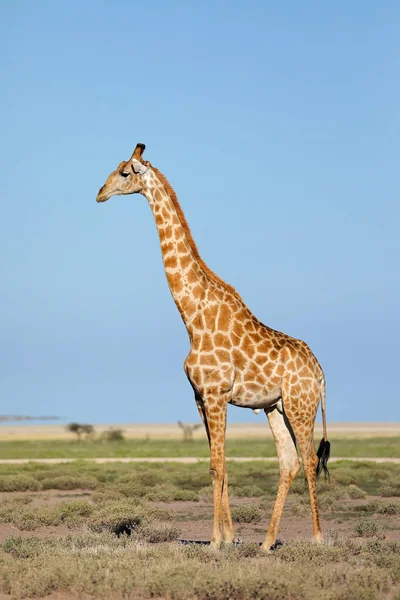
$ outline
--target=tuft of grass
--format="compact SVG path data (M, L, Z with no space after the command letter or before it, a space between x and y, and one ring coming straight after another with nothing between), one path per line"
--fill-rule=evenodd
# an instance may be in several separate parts
M87 517L93 512L93 506L87 502L83 501L68 501L52 506L41 506L37 507L18 504L16 506L11 502L4 503L0 508L0 522L7 523L11 523L21 530L31 531L43 526L57 525L64 523L70 527L73 527L82 524Z
M62 475L60 476L50 477L42 480L42 490L56 489L63 490L88 489L95 489L98 484L97 480L94 477L84 476Z
M32 477L23 473L19 473L14 475L10 475L0 476L0 492L30 491L36 491L41 489L41 484L36 480Z
M347 559L350 555L350 549L339 545L315 544L317 543L306 541L295 541L284 545L276 550L276 557L285 562L310 562L316 566L322 566L330 562L336 563Z
M155 521L169 521L171 517L166 511L155 509L145 503L125 500L110 503L101 508L98 508L87 521L88 528L95 532L108 532L120 536L124 534L131 535L139 532L139 527L144 531L150 532L145 527L156 527ZM147 534L143 534L145 539Z
M381 495L386 497L393 496L400 496L400 475L396 474L392 474L382 483L381 490Z
M230 491L230 495L234 497L250 497L248 498L264 496L265 492L263 489L256 485L246 485L239 487L233 487Z
M138 532L139 534L139 539L143 540L149 543L153 543L170 542L175 540L179 537L180 533L180 529L175 525L171 523L167 522L163 522L155 520L155 521L143 525Z
M355 523L355 533L360 537L373 537L379 533L379 528L377 522L366 519L361 519Z
M175 486L166 484L159 484L161 485L155 486L151 489L146 491L145 498L150 501L166 502L179 501L192 501L197 502L199 501L199 497L198 493L190 490L180 489Z
M357 507L359 511L390 515L395 515L400 514L400 502L393 502L381 500L376 500Z
M261 521L262 517L262 511L259 506L253 505L244 505L242 506L236 506L232 507L231 511L232 515L232 521L239 523L257 523Z
M347 491L348 495L351 499L363 499L367 497L367 492L357 486L353 484L350 484Z

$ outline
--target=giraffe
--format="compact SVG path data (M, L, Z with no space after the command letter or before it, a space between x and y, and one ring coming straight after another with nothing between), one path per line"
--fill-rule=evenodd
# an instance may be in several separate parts
M314 541L323 541L317 505L316 477L323 469L326 477L330 446L327 437L325 399L325 380L322 368L306 343L266 326L255 317L235 290L216 275L201 258L175 192L163 174L149 162L143 159L145 144L138 144L129 160L121 162L116 170L111 173L97 195L97 202L104 202L112 196L139 193L147 199L154 217L160 241L162 257L169 288L185 325L190 339L190 351L184 362L184 370L193 390L196 404L207 434L210 450L210 471L213 487L214 518L211 543L216 546L234 541L234 534L228 496L228 483L225 452L226 417L228 404L266 412L277 448L280 476L278 491L266 537L261 549L266 552L274 549L284 505L290 486L300 468L297 446L300 452L309 489ZM323 420L323 437L316 454L313 435L315 418L320 400Z

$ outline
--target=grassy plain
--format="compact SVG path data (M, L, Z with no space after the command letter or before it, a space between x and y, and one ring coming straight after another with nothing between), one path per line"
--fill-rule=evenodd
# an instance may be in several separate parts
M25 458L59 458L130 457L209 457L208 442L204 439L196 440L185 443L178 439L139 439L129 438L124 441L109 443L97 439L78 442L72 439L10 440L0 441L0 459ZM332 445L331 456L351 458L361 457L372 458L376 457L393 458L400 458L400 445L398 437L363 437L359 438L337 437L333 434L329 437ZM253 437L233 439L228 437L226 444L227 457L271 457L276 456L275 442L270 437L260 438ZM316 445L320 439L316 438Z
M279 475L277 463L228 463L230 495L236 535L242 542L236 547L222 547L219 551L206 546L180 544L178 539L209 540L212 524L211 487L207 464L153 463L117 463L97 464L83 459L93 457L209 457L209 449L203 431L193 442L182 443L179 432L171 428L169 436L149 435L129 435L124 442L107 443L98 439L79 442L66 435L56 440L46 435L0 436L0 458L77 458L75 462L64 464L0 464L0 599L43 598L50 600L106 599L213 600L359 600L400 600L400 464L344 461L330 464L331 482L318 481L318 496L326 542L322 546L311 543L311 520L307 489L301 472L294 482L286 505L279 535L285 544L268 557L260 554L258 545L264 538L273 505ZM399 438L396 429L361 429L351 434L347 428L332 428L330 432L333 457L400 457ZM264 435L259 428L244 427L237 436L228 436L227 456L275 457L275 446L266 426Z
M295 481L286 506L280 532L285 545L269 556L261 555L257 546L265 534L278 482L278 466L270 463L229 463L231 501L237 536L243 541L236 547L225 547L215 550L207 546L181 545L178 538L209 539L212 521L211 487L207 464L99 464L80 462L53 465L30 463L20 465L0 464L0 593L6 598L44 598L62 600L76 600L80 598L193 600L257 599L262 600L332 600L379 599L398 600L400 596L400 466L391 464L341 462L331 465L331 484L319 481L319 499L326 538L326 544L316 545L311 542L311 521L307 490L301 472Z

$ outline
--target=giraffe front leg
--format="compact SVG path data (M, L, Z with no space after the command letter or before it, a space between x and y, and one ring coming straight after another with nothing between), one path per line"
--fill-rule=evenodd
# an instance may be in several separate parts
M213 492L214 516L213 530L211 543L215 546L219 546L223 539L224 531L224 525L230 529L230 533L233 538L232 528L227 491L227 485L224 487L224 481L227 483L225 457L225 445L226 413L227 409L226 404L221 398L210 396L203 398L203 405L208 431L210 447L210 474L212 478ZM228 509L228 513L224 512L224 507Z
M221 523L216 517L220 509L215 507L221 502L216 496L216 493L222 484L222 537L225 543L231 543L234 538L234 531L229 502L228 491L228 480L226 467L225 452L226 412L226 404L221 407L221 411L213 410L209 405L207 411L204 403L201 397L196 394L196 404L207 434L210 448L210 473L213 479L214 513L214 523L212 543L220 544L219 534L216 532L221 530ZM220 483L218 474L220 470L219 466L222 462L218 459L221 450L219 441L217 438L216 431L220 432L223 431L222 449L223 453L223 472L222 483ZM223 423L218 422L223 414ZM209 418L211 418L211 427L210 429ZM217 427L212 425L217 421ZM214 468L218 463L218 469ZM219 426L222 425L222 430Z

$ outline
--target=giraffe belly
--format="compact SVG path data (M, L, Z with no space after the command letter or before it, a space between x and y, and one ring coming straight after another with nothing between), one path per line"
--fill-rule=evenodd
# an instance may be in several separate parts
M247 388L238 389L229 403L235 406L253 409L258 409L269 408L277 404L281 398L282 391L280 386L266 392L266 390L261 388L259 390L255 389L245 389Z

